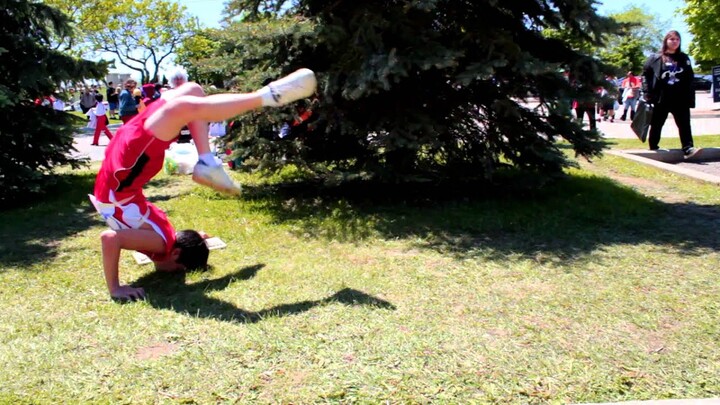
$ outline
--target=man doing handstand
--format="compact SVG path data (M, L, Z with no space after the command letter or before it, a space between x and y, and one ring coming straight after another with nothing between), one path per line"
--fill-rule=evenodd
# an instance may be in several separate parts
M106 149L105 158L96 179L94 195L89 195L92 203L111 228L101 233L103 266L106 283L112 298L118 300L144 299L144 289L121 284L119 280L119 265L120 253L123 249L139 251L149 256L158 271L174 271L195 269L206 265L209 252L204 240L208 236L191 230L176 233L164 212L148 201L141 190L162 168L165 152L186 124L189 128L199 154L199 162L195 165L192 178L196 182L225 193L240 194L240 186L231 180L211 152L208 139L208 122L222 121L243 113L266 106L279 106L308 97L316 91L315 73L307 69L301 69L252 93L231 93L206 96L198 84L190 82L163 93L162 97L121 127Z

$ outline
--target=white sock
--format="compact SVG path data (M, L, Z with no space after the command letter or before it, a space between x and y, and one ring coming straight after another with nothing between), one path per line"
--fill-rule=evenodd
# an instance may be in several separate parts
M261 97L263 107L264 106L278 106L280 105L276 99L274 98L270 88L268 86L264 86L264 87L257 91L257 92Z
M199 160L201 161L206 165L212 167L219 166L219 165L215 159L214 154L209 152L208 153L204 153L199 155Z

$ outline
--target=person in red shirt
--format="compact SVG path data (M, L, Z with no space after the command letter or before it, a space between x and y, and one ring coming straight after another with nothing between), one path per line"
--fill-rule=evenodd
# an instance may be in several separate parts
M634 75L632 71L628 71L625 79L622 80L621 86L622 98L624 106L624 110L620 119L624 121L626 120L628 110L630 110L630 116L631 120L634 118L637 101L639 97L640 90L642 83L640 79Z
M97 103L95 107L91 109L92 113L96 116L96 128L95 126L93 141L91 145L95 146L99 146L99 139L101 132L104 132L110 141L113 137L112 133L107 126L109 122L106 113L106 109L103 102L103 96L99 94L96 97Z
M183 126L188 125L200 158L193 171L193 181L228 194L239 194L241 189L227 174L211 152L208 137L208 122L222 121L243 113L266 106L281 106L312 95L317 87L314 73L307 69L301 69L252 93L229 93L206 96L202 88L197 83L187 83L166 92L139 114L119 128L106 150L105 158L97 175L93 194L88 197L111 229L101 233L101 242L105 280L112 299L121 301L143 299L145 294L142 288L121 284L119 278L119 260L122 249L139 251L150 257L159 271L176 271L205 267L209 250L203 241L207 235L191 230L176 232L164 212L146 200L142 189L163 167L165 151L175 139Z

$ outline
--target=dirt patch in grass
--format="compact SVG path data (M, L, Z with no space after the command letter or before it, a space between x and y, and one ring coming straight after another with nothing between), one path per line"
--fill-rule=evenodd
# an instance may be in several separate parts
M152 360L157 359L163 356L169 355L176 352L179 348L178 344L172 343L162 342L158 342L145 347L139 348L135 356L137 360Z
M652 196L663 202L670 203L679 203L686 202L688 197L668 188L661 183L648 179L620 174L618 173L610 172L606 174L614 180L637 190L644 194Z
M647 353L656 354L665 353L672 349L668 342L673 341L671 335L679 328L679 324L670 322L672 323L664 323L656 330L649 330L641 328L631 323L625 323L624 328L633 341L637 342L640 346L644 348Z

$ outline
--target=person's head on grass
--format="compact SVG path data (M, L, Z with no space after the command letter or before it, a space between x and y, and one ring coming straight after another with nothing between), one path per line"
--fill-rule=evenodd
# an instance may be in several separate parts
M155 262L156 268L162 271L176 271L206 269L207 263L209 254L209 250L205 240L207 237L194 230L184 230L176 232L176 240L168 258L161 262Z

